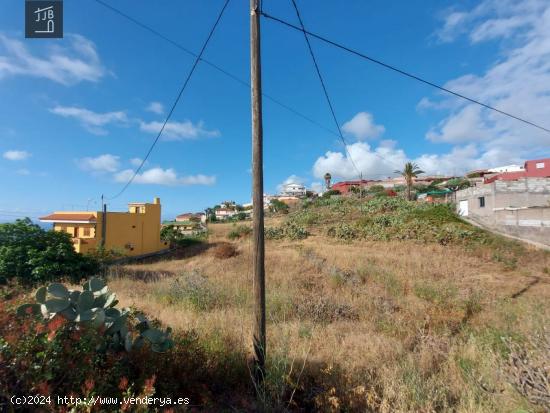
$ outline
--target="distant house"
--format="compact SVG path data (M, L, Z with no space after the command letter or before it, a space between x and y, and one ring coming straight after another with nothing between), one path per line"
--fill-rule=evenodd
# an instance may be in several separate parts
M526 170L521 172L506 172L486 179L484 183L455 192L457 211L460 215L505 233L540 242L550 245L550 174L543 172L548 160L526 162ZM548 176L528 176L532 174L540 174Z
M176 215L175 221L178 222L183 222L190 221L206 223L206 214L204 213L185 213L177 216Z
M161 251L167 248L167 243L160 240L161 216L161 206L159 198L155 198L153 203L128 203L128 212L107 212L106 214L101 211L94 212L82 211L58 211L46 216L39 218L41 222L52 223L54 231L60 231L69 233L72 239L75 250L82 253L89 252L101 246L109 250L114 250L124 255L133 256L147 255Z
M215 211L215 216L217 220L224 220L232 217L238 213L235 209L232 209L223 207L221 208L217 208Z
M374 181L370 180L352 180L346 181L337 182L332 185L330 189L333 190L338 190L342 194L347 194L351 192L353 188L362 188L366 190L367 186Z
M513 180L517 180L521 178L546 178L550 177L550 158L544 158L546 159L532 160L526 161L523 168L519 171L506 172L498 173L495 175L485 178L485 183L489 183L494 182L498 180L509 181Z
M303 185L296 183L290 183L285 185L284 185L281 191L280 195L284 196L288 196L301 197L306 196L306 187Z

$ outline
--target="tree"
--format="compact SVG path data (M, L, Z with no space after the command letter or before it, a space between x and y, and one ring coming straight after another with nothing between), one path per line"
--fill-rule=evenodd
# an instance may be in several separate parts
M466 188L470 187L471 185L470 181L468 179L460 178L455 178L448 180L444 187L446 187L454 191L457 191Z
M70 236L66 232L54 231L46 231L33 223L29 218L12 223L0 224L0 277L7 279L14 278L23 283L30 284L38 282L58 280L62 278L69 278L73 281L79 281L83 278L96 274L99 270L99 263L95 258L77 253L74 249Z
M414 178L417 178L419 174L425 173L421 170L420 170L417 164L412 162L407 162L403 170L396 170L395 173L398 173L405 178L406 183L407 187L407 198L410 202L411 198L411 189L413 185Z

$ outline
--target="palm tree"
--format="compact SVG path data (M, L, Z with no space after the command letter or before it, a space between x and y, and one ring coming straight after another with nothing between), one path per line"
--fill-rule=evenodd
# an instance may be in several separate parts
M324 176L325 183L327 191L328 189L329 191L331 184L331 174L327 172Z
M420 170L417 164L412 162L407 162L403 170L396 170L395 173L402 175L405 179L407 187L407 198L410 202L411 198L411 191L413 184L413 180L419 176L417 175L424 173L424 171Z

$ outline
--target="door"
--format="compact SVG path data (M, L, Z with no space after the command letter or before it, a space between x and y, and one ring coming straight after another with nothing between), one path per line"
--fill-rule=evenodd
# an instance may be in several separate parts
M459 202L459 207L458 214L461 216L468 216L468 200L462 200L460 201Z

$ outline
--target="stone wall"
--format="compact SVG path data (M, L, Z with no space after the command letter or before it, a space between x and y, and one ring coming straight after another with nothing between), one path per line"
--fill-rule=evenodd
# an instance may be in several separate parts
M456 192L456 199L457 207L461 200L468 200L468 218L501 232L518 237L550 245L550 178L526 178L513 181L496 181L492 183L466 189ZM479 200L480 196L485 198L485 206L481 208Z
M495 217L494 228L507 234L537 242L550 246L550 207L533 207L524 209L504 209L495 211Z

